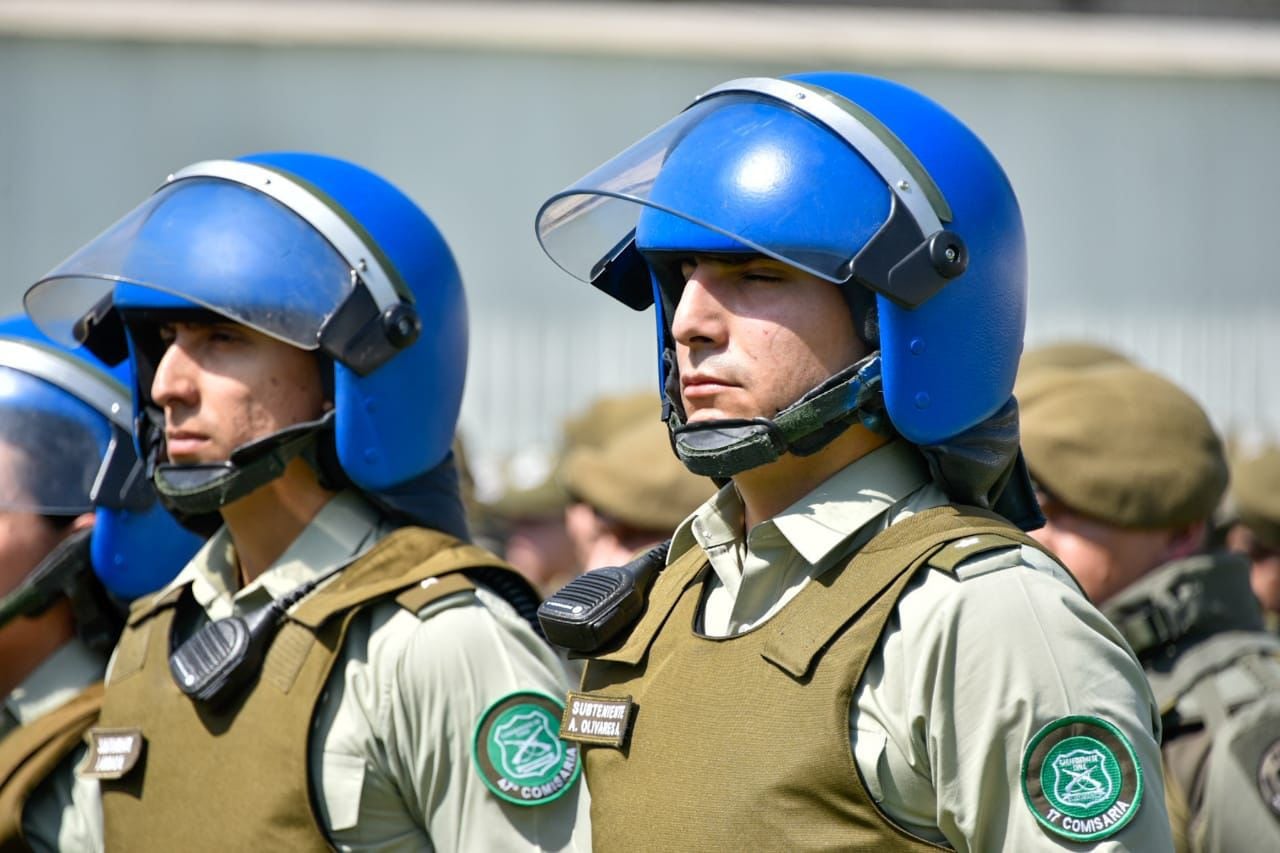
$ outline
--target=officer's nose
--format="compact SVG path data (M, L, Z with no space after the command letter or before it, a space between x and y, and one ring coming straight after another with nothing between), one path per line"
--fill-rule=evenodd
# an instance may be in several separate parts
M176 405L193 406L198 397L198 389L194 379L194 363L180 333L167 346L164 353L156 367L151 388L151 396L156 404L166 410Z
M723 284L715 265L703 261L691 260L682 264L682 272L686 281L672 319L672 334L677 343L690 348L702 348L718 346L724 342L726 331L724 306L719 294Z

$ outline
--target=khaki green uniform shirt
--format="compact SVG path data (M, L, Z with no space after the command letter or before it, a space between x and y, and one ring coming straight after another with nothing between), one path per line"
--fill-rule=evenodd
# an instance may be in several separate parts
M562 662L503 599L482 588L438 600L416 617L390 600L365 609L353 621L317 712L308 763L324 832L340 850L419 851L589 851L589 800L584 784L546 805L523 807L504 803L489 792L471 762L471 740L476 723L490 703L516 690L534 690L561 699L570 683ZM272 566L248 586L234 593L237 571L233 549L225 527L213 537L172 584L192 583L192 595L210 620L252 609L366 553L391 527L356 492L343 492L330 501Z
M97 820L86 820L85 815L92 814L96 806L90 793L76 785L73 769L85 750L80 747L62 761L55 772L32 793L23 812L23 832L28 843L37 851L97 850L103 846ZM43 662L0 705L0 741L15 728L28 724L63 705L104 676L105 660L85 646L78 638L73 638Z
M870 794L889 819L921 838L967 851L1078 849L1082 846L1044 831L1022 798L1020 768L1025 746L1043 725L1074 713L1106 718L1127 736L1144 770L1145 791L1138 813L1124 829L1089 849L1167 851L1172 848L1160 773L1159 714L1140 666L1122 637L1084 597L1058 565L1035 549L1013 547L977 556L958 565L956 579L937 571L922 572L905 592L858 687L850 716L850 734L856 763ZM836 565L888 525L946 501L913 447L896 441L853 463L778 515L755 526L744 538L742 504L731 484L686 520L675 534L670 554L681 555L696 541L708 554L713 572L701 616L703 633L713 636L737 635L765 622L790 602L809 581Z

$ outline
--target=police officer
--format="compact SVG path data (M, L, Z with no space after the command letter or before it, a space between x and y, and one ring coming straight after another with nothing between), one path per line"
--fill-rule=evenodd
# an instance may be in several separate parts
M159 493L191 523L218 530L170 586L133 608L109 670L104 705L81 775L99 784L107 850L241 849L556 850L585 846L577 752L554 736L565 671L529 622L536 599L526 583L491 554L469 545L450 449L461 396L467 346L464 294L450 251L430 220L398 189L357 165L313 154L274 153L191 165L27 292L27 308L51 333L81 339L103 355L132 350L140 443Z
M1239 458L1232 467L1232 480L1230 504L1232 517L1226 536L1227 547L1248 557L1251 564L1250 580L1253 591L1262 607L1265 626L1274 634L1280 634L1280 448L1270 447L1257 454Z
M54 345L23 317L0 319L0 850L66 850L88 828L74 825L85 803L74 803L73 767L81 754L80 739L97 716L107 655L122 628L124 608L117 603L168 582L201 542L183 529L160 507L140 470L130 436L130 404L126 386L86 352L71 353Z
M569 453L564 461L563 481L573 501L565 511L566 525L584 571L624 563L637 554L668 538L678 525L716 491L712 480L689 473L671 452L668 431L656 418L646 418L612 434L601 447L580 446Z
M973 133L932 101L896 83L846 72L735 80L712 89L677 117L545 204L537 217L541 244L559 265L634 308L656 305L666 412L676 453L690 470L728 482L676 532L640 617L591 652L581 690L572 694L561 734L584 743L595 841L599 849L710 850L764 849L989 850L1169 848L1156 745L1158 717L1140 668L1120 637L1057 563L1005 517L1036 524L1010 395L1021 345L1026 291L1023 231L1016 201L1000 166Z
M1250 590L1248 562L1236 555L1206 549L1209 521L1229 479L1223 446L1203 410L1183 390L1157 374L1131 366L1106 365L1060 373L1023 407L1023 440L1031 473L1040 487L1047 524L1035 535L1063 559L1087 592L1119 628L1145 666L1164 717L1165 790L1178 851L1224 851L1277 849L1280 839L1280 640L1263 633L1260 610Z

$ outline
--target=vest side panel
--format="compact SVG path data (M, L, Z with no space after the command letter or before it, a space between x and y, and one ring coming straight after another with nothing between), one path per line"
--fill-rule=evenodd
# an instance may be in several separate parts
M714 639L698 636L694 630L706 580L686 587L641 659L589 660L583 680L584 690L610 696L631 695L636 705L628 743L621 749L585 746L585 772L592 796L593 841L599 850L634 849L636 838L646 838L653 849L741 850L747 838L752 850L938 850L937 846L906 833L878 810L863 784L851 746L850 709L865 667L909 582L941 548L965 537L992 533L1020 545L1032 541L1005 521L983 512L952 506L920 513L885 530L842 566L808 584L795 599L762 626L734 637Z
M22 817L25 806L32 793L81 742L83 735L95 722L102 704L103 689L100 683L88 688L72 700L30 724L14 731L0 743L0 853L12 853L29 849L22 837Z
M314 716L354 614L371 603L397 594L408 585L458 570L456 557L433 561L433 550L447 547L427 536L397 531L342 572L328 594L309 601L308 626L290 619L267 651L261 674L245 696L225 710L215 711L196 705L175 685L167 663L176 608L169 608L125 630L121 645L147 643L141 668L131 675L109 681L100 725L104 728L141 729L146 742L137 765L121 779L101 782L107 850L146 853L190 848L215 839L216 850L327 850L332 848L319 821L308 763L308 744ZM401 578L404 584L388 589L387 576ZM334 604L330 609L319 607L325 597Z
M908 836L881 816L861 782L852 750L849 719L855 688L901 593L914 573L903 566L897 581L842 631L806 678L796 678L761 657L769 633L762 628L736 637L716 640L700 637L692 632L702 585L689 587L641 664L588 663L585 688L611 695L632 695L637 705L628 746L621 750L590 746L585 750L586 772L592 795L593 842L602 850L624 849L639 836L652 840L655 849L682 849L692 843L702 851L740 851L743 838L751 838L753 850L937 850ZM804 606L800 596L787 607ZM665 816L659 825L651 819L657 813ZM850 613L863 609L853 601Z
M289 694L261 678L243 698L221 713L197 705L176 687L167 662L176 609L170 607L152 618L148 637L135 637L129 628L120 642L148 641L142 668L128 677L109 681L100 724L103 728L140 730L145 741L138 763L120 780L101 780L105 842L108 851L165 851L194 848L213 841L219 849L328 850L329 846L320 831L311 806L306 761L307 738L312 711L332 661L330 645L314 643Z

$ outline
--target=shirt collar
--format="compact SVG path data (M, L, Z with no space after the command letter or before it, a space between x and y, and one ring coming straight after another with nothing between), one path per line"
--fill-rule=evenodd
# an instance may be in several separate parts
M225 525L197 553L173 582L174 587L190 582L193 597L212 619L232 615L235 605L247 599L264 602L268 599L277 599L297 588L355 560L366 552L389 531L378 511L356 492L350 490L335 494L272 565L244 589L237 589L239 568L230 534Z
M890 507L918 490L931 481L927 466L914 447L900 438L851 463L777 515L760 523L750 532L749 541L779 533L808 563L816 565L837 556L851 536L879 517ZM735 488L729 483L684 521L674 534L669 559L677 557L696 542L706 550L743 539L743 506Z
M104 657L91 650L77 638L73 638L41 663L2 703L6 712L19 725L26 725L69 701L94 682L102 678L106 663Z
M678 526L672 538L672 544L668 553L668 561L673 560L695 544L700 544L704 550L731 543L740 538L743 524L743 506L734 485L729 482Z

